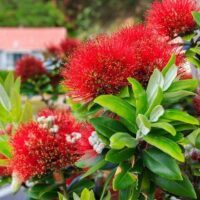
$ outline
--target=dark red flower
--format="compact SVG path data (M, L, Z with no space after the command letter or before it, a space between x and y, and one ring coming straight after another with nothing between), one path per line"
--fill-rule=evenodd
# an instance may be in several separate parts
M193 99L193 106L197 115L200 116L200 93L195 97Z
M150 9L147 13L147 18L146 18L148 26L149 26L156 30L160 35L167 36L171 38L173 38L178 35L193 31L195 29L196 25L193 19L191 12L194 11L199 11L200 9L196 0L164 0L161 2L155 1L152 5Z
M43 63L39 60L32 56L25 56L18 60L16 64L16 68L15 72L16 76L20 76L22 81L27 81L29 79L33 79L38 77L39 76L47 73L47 71L43 65Z
M48 53L53 56L58 57L59 56L61 52L59 51L61 51L59 46L51 44L52 45L48 45L47 48L47 53Z
M71 38L67 38L63 40L62 40L60 44L60 49L63 54L67 56L71 55L74 51L80 44L80 41L76 39Z
M42 175L49 171L59 170L59 169L73 164L79 157L74 151L74 149L71 144L67 143L65 139L64 139L58 135L53 133L47 129L43 128L38 124L34 122L30 122L30 123L22 125L18 128L15 135L12 140L13 152L13 159L11 163L11 167L14 174L15 174L23 181L25 181L32 177Z

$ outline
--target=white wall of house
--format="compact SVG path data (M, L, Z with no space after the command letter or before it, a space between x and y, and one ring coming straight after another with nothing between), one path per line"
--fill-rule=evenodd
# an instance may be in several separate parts
M41 51L33 51L29 52L25 51L0 51L0 70L13 70L15 69L15 65L17 61L17 60L26 55L31 55L41 60L44 60L44 57Z

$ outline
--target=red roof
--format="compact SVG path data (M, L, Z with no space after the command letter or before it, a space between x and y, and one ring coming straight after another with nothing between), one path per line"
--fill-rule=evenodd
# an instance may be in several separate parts
M57 44L63 39L66 37L66 29L62 27L58 28L0 28L0 50L11 51L25 51L42 50L46 49L47 45L52 44Z

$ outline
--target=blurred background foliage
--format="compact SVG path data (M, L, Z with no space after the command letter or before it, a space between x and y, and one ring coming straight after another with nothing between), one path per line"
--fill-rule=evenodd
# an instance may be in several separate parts
M44 27L63 26L67 28L70 35L73 36L77 36L81 38L86 38L90 35L95 35L100 33L111 32L117 29L122 26L137 23L141 21L144 16L144 12L148 7L153 0L122 0L124 1L116 0L0 0L0 26L10 27L16 27L20 26L25 27Z

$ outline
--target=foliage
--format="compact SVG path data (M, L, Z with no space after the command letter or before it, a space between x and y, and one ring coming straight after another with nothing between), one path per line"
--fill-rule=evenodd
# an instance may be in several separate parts
M30 0L19 0L21 1L15 0L1 0L0 3L0 25L3 26L23 26L27 27L54 26L62 26L66 23L65 22L64 14L50 1L47 2L43 0L38 1Z

